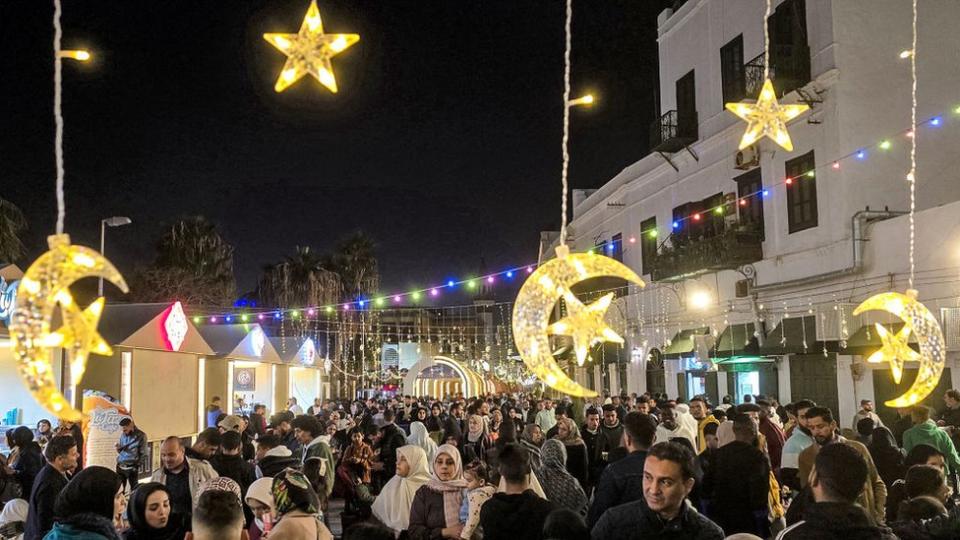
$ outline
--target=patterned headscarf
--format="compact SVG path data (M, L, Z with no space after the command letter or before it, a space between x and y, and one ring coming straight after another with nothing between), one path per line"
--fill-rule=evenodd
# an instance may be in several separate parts
M567 417L558 419L558 423L562 424L568 429L568 436L562 439L559 434L555 437L566 445L572 445L585 444L581 437L579 429L575 421Z
M459 512L463 496L463 490L468 486L462 475L462 461L459 451L456 446L445 444L438 447L437 460L442 455L449 455L455 461L455 470L452 480L441 480L438 476L434 465L433 478L426 485L429 489L443 494L446 526L451 527L459 524Z
M317 513L319 508L319 498L313 490L309 481L301 472L288 468L274 477L272 487L272 492L276 510L281 516L295 510L300 510L306 513L313 514Z
M543 466L540 470L535 472L548 499L558 505L583 515L586 511L588 501L584 491L577 480L566 469L567 452L564 444L555 438L545 441L541 449L541 454Z

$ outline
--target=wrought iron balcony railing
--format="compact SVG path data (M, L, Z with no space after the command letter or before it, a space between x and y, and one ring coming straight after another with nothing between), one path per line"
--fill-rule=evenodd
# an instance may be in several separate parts
M722 270L735 269L743 265L762 260L762 236L758 225L750 223L734 223L717 234L699 236L695 238L671 237L670 244L662 246L651 261L653 281L676 281L702 274Z
M770 48L770 76L773 81L777 95L782 96L809 83L811 78L810 55L809 46L775 45ZM757 97L763 84L764 60L764 54L760 55L746 63L744 67L745 84L747 97L753 99Z
M698 119L696 111L691 112L671 110L654 120L650 127L650 147L652 151L666 153L674 153L682 149L698 139Z

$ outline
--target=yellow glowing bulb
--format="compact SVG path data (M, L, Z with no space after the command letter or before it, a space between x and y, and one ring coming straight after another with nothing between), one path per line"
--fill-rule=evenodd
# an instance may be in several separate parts
M312 0L298 33L265 33L262 37L287 56L287 60L275 85L275 91L281 92L307 74L311 75L332 92L336 93L338 89L331 62L331 58L359 41L358 34L325 34L316 0Z
M60 58L67 58L76 60L81 61L87 61L91 59L91 55L89 51L83 50L61 50L59 54Z
M710 294L704 291L696 291L691 294L689 298L689 302L691 306L696 309L705 309L712 303L712 299Z
M899 53L899 57L902 59L905 59L910 57L914 54L912 50L904 50Z
M581 105L592 105L595 100L594 96L592 94L588 94L578 98L570 100L567 103L568 107L571 107Z
M793 151L793 145L786 127L786 123L808 110L809 106L804 104L784 105L778 103L772 82L767 78L755 104L745 103L726 103L725 107L748 124L745 132L739 144L739 149L745 149L764 137L768 137L787 151Z

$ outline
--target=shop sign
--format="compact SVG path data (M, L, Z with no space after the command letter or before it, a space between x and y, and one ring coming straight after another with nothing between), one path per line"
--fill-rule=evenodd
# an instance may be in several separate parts
M234 390L244 392L252 392L256 390L256 368L234 368Z
M9 326L11 317L14 309L19 279L8 283L0 276L0 318L5 324Z
M179 350L186 336L189 326L181 304L178 300L171 307L163 323L163 327L165 338L171 350L175 351Z

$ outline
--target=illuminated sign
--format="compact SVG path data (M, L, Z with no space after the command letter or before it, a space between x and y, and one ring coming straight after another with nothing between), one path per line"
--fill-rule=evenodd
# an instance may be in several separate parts
M1 276L0 278L0 319L8 325L14 309L18 284L20 283L18 279L8 284Z
M177 300L170 309L163 324L166 339L172 350L179 351L188 331L188 322L182 307L181 303Z
M250 337L252 350L255 356L262 357L263 350L265 346L265 335L262 329L258 325L251 330L251 335Z
M300 359L301 363L309 365L313 365L315 361L316 357L316 350L315 345L312 339L308 338L304 343L300 351Z

